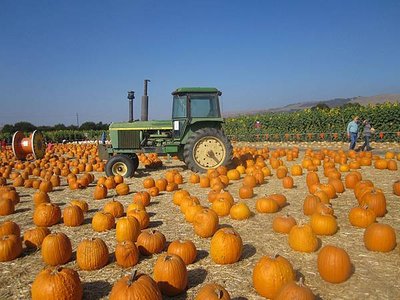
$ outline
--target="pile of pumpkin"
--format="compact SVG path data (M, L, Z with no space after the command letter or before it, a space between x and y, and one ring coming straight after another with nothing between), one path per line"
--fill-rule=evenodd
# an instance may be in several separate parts
M389 153L388 158L374 157L364 153L325 150L317 151L307 150L301 164L293 165L289 170L283 163L283 157L290 161L298 158L299 149L279 149L270 152L266 149L243 148L235 149L234 168L219 167L202 175L192 173L186 181L209 190L208 195L209 207L200 206L200 201L187 190L178 188L185 180L177 170L166 171L165 177L157 179L145 178L143 184L144 191L135 193L125 215L123 204L114 199L106 203L102 211L96 212L92 219L93 231L101 232L115 228L116 242L115 255L117 264L124 268L133 267L138 263L140 255L146 256L163 252L166 246L165 236L157 230L144 230L149 226L150 217L146 210L152 198L158 196L161 191L174 192L172 200L180 209L186 221L193 225L194 233L203 238L210 238L210 256L216 264L233 264L240 260L243 248L242 238L234 228L219 228L219 218L228 216L236 220L244 220L251 217L251 212L245 201L235 202L233 195L225 189L231 181L241 180L242 184L238 192L239 198L246 200L254 197L253 189L274 173L284 187L290 189L294 187L293 177L303 175L303 171L307 169L306 182L310 194L304 200L303 211L305 216L310 216L309 222L298 224L292 216L277 216L273 222L273 231L288 235L288 244L293 250L301 252L313 252L318 250L317 235L334 235L338 227L330 201L346 189L353 189L357 205L349 212L350 223L354 226L365 228L364 243L368 250L385 252L393 250L396 245L395 231L391 226L381 223L375 223L376 217L384 217L386 210L386 201L384 193L370 181L363 179L357 168L374 164L377 169L397 170L397 163ZM70 261L72 256L71 240L63 233L51 233L49 228L63 220L65 226L80 226L88 209L87 201L75 200L62 210L50 201L49 193L60 184L60 176L65 177L71 189L88 187L95 180L87 165L97 163L90 158L91 152L66 150L62 145L60 152L48 153L44 159L33 163L23 163L10 160L0 167L0 215L12 214L19 198L15 187L25 186L27 180L34 176L43 179L32 179L32 188L38 189L33 198L35 206L33 221L37 227L24 231L23 240L26 247L40 249L44 262L51 267L39 273L32 285L32 299L42 299L58 293L81 299L83 292L78 273L70 268L58 267ZM188 281L186 265L193 263L197 255L196 246L190 241L173 241L165 253L159 256L154 266L153 277L135 272L115 282L109 299L122 299L130 297L144 297L138 299L161 299L161 294L173 296L184 292ZM253 286L261 296L277 299L286 299L295 293L301 294L308 299L314 299L313 292L301 282L295 283L295 273L291 263L279 254L272 257L263 256L253 268ZM317 268L322 278L328 282L339 283L347 280L351 275L351 260L346 251L333 245L326 245L319 251ZM104 241L99 238L81 240L77 248L76 263L81 270L93 270L103 268L108 262L109 250ZM10 261L20 256L23 251L20 228L16 223L10 221L0 224L0 261ZM121 176L99 177L94 190L93 199L98 200L106 198L110 190L115 190L115 196L129 194L129 187ZM288 201L283 194L272 194L256 199L256 210L260 213L275 213L284 208ZM221 285L207 284L198 292L197 299L207 299L206 293L222 299L229 299L229 294ZM322 165L327 182L322 184L316 171ZM393 192L400 196L400 182L393 182ZM63 160L60 154L70 156L71 160ZM12 180L13 187L7 185L7 179ZM105 167L98 162L100 170ZM72 159L75 154L80 160ZM342 174L346 174L343 183Z

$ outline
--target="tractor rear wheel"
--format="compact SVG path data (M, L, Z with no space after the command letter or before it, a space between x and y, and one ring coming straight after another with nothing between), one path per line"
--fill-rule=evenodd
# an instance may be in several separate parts
M184 161L188 168L196 172L203 172L216 167L229 164L233 151L231 143L221 130L214 128L204 128L196 131L189 137L184 147Z
M105 172L107 176L118 175L120 175L126 178L132 177L137 167L132 159L126 155L125 155L117 154L119 155L112 156L107 162L105 166Z

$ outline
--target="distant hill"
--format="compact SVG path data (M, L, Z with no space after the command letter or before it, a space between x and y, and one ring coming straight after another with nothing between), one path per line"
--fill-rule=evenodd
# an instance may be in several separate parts
M349 98L336 98L328 100L314 101L299 102L276 108L262 109L250 111L234 112L230 112L224 113L224 116L227 117L238 115L249 114L257 114L269 112L292 112L305 109L311 108L319 104L325 104L332 108L341 106L348 103L358 103L364 106L370 104L377 104L387 102L400 102L400 94L380 94L382 95L368 96L360 96Z

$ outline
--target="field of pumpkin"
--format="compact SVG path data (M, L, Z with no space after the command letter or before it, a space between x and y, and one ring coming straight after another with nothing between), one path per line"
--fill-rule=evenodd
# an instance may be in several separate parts
M96 144L58 144L40 160L15 161L10 150L0 153L0 299L195 299L400 299L400 255L398 246L400 227L400 175L398 169L400 153L390 149L361 152L348 151L328 144L321 147L287 147L265 144L235 147L233 163L229 168L221 167L203 174L192 173L178 160L170 161L153 154L140 156L141 166L134 178L104 177L104 163L96 157Z

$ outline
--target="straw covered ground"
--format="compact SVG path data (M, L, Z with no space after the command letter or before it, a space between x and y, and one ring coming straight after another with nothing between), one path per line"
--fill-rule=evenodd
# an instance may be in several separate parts
M304 276L305 282L320 299L400 299L400 259L399 246L389 253L368 252L363 243L363 230L351 226L348 220L348 212L357 203L352 190L347 190L331 201L340 227L335 235L327 237L319 237L321 246L331 244L344 248L349 254L355 271L349 280L341 284L331 284L323 281L317 270L317 252L307 254L294 251L288 246L287 235L275 233L272 229L272 221L277 215L289 213L298 220L308 221L302 210L303 201L308 193L305 181L305 175L294 177L295 189L283 189L281 180L277 179L273 172L273 176L269 177L263 185L255 188L255 197L245 201L255 215L245 221L235 221L228 217L220 218L220 226L229 225L234 227L242 237L244 247L242 257L238 263L223 266L215 264L209 255L210 245L210 238L201 238L195 235L191 224L186 222L178 207L172 203L172 193L165 192L153 198L147 210L151 216L150 227L161 231L169 242L178 239L188 239L193 241L199 251L196 262L188 266L189 284L187 291L174 299L193 299L199 288L205 283L214 282L221 284L227 289L233 299L261 299L252 286L252 272L255 265L262 256L278 254L288 259L294 267L298 277ZM99 237L105 241L109 249L110 255L108 266L96 271L80 271L74 257L66 266L77 270L83 284L85 299L107 299L112 287L116 280L131 271L117 266L113 255L116 244L115 229L104 233L95 233L91 227L91 219L94 213L102 209L105 203L113 198L114 192L110 192L107 200L93 200L94 183L88 189L71 191L66 184L65 178L62 178L62 185L50 193L51 201L63 208L71 199L83 199L89 203L89 211L82 226L72 228L65 226L61 223L50 228L52 232L63 231L71 240L74 253L79 242L88 237ZM31 285L39 271L45 267L40 251L32 252L24 249L23 256L10 262L0 263L0 299L29 299ZM388 212L385 217L379 218L378 222L389 224L396 229L397 241L400 241L400 198L392 193L392 185L395 180L400 179L399 171L377 170L372 167L363 167L360 171L365 179L373 180L375 186L382 189L386 195ZM126 207L132 202L133 193L144 190L142 182L145 177L161 178L168 169L175 168L180 171L184 178L184 184L179 186L199 198L203 206L209 206L207 195L209 190L187 182L190 173L180 161L165 162L161 170L150 171L140 168L138 174L133 178L124 180L129 184L131 192L127 195L114 197ZM21 196L21 202L17 205L15 214L0 218L0 222L12 220L19 224L22 232L34 226L32 219L33 205L32 199L33 189L17 188ZM255 202L260 196L282 192L287 198L289 204L276 214L259 214L255 208ZM158 254L151 257L141 257L136 268L140 271L151 275ZM238 191L242 181L233 181L226 189L239 201ZM378 154L390 149L399 152L398 144L388 144L374 147ZM305 150L301 150L298 160L288 162L283 158L285 165L300 164ZM258 146L279 147L291 146L288 144L264 144ZM322 182L326 180L321 166L318 171ZM326 145L305 144L301 147L326 147ZM97 178L104 173L94 173ZM340 147L347 145L333 145Z

